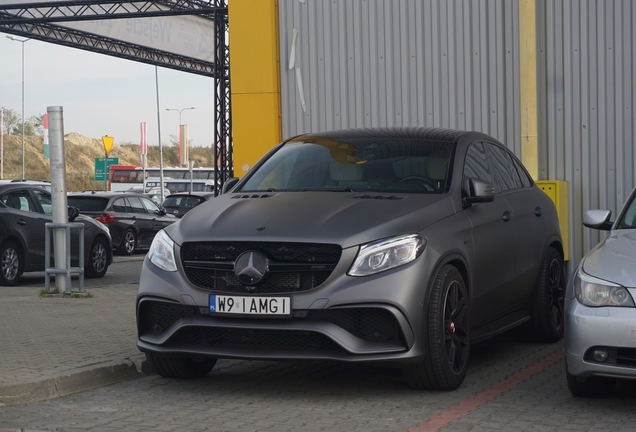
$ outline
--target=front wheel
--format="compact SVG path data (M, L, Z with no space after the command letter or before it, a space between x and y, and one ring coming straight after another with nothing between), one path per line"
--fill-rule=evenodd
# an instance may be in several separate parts
M470 349L469 324L469 306L466 286L460 273L454 266L446 265L438 273L433 284L428 305L427 326L425 333L425 358L420 363L410 366L405 370L409 384L414 388L436 390L453 390L458 388L464 380L467 371Z
M88 262L85 265L85 276L88 278L101 278L106 274L108 267L107 263L108 261L108 255L107 242L101 238L96 238L91 246Z
M188 379L199 378L207 375L212 370L218 359L212 358L206 358L198 359L187 357L174 357L162 356L151 353L146 353L146 358L159 375L166 378L173 378Z
M13 286L17 284L22 272L22 267L20 251L14 241L6 241L0 248L0 285L7 286Z

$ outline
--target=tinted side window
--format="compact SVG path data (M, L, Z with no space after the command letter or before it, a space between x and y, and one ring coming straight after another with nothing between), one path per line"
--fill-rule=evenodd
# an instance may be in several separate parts
M500 147L493 144L486 144L489 149L492 160L495 173L494 184L496 194L497 193L522 188L522 183L512 163L512 160L508 152Z
M114 202L112 206L113 211L118 212L126 212L128 211L126 207L126 202L124 198L119 198L114 201Z
M133 213L146 213L146 211L142 203L141 202L140 198L136 197L127 197L128 204L130 205L131 211Z
M472 143L467 152L463 176L463 180L464 190L468 190L468 178L477 178L488 182L492 184L492 176L487 157L483 143Z
M147 211L147 212L152 214L155 213L159 213L159 208L152 200L145 198L141 198L140 200L142 201L143 205Z
M11 207L19 210L35 212L35 206L33 201L28 191L24 190L16 190L2 196L1 200L7 207Z
M45 214L50 215L52 214L52 202L51 195L47 193L35 190L34 192Z
M517 172L521 180L522 184L524 188L530 187L534 184L532 179L525 169L521 163L516 157L512 157L513 162Z

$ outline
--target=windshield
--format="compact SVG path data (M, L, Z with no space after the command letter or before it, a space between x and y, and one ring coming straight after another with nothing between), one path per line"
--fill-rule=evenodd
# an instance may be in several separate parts
M624 213L622 218L617 225L617 229L629 229L636 228L636 192L633 192L629 202L626 204Z
M310 141L291 142L284 145L253 173L240 190L244 192L259 191L307 191L311 190L396 192L441 193L445 190L447 179L451 145L446 142L425 140L388 138L376 139L367 137L359 140L348 139L346 143L325 139Z

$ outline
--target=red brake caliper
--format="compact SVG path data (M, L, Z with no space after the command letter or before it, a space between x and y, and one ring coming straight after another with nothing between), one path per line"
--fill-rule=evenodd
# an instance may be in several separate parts
M450 321L447 326L446 329L446 331L450 334L456 333L455 332L455 325L453 321Z

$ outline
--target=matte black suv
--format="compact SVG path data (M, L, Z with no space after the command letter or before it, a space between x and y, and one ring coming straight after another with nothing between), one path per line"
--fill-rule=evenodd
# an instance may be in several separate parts
M321 132L294 137L274 148L227 192L194 208L176 223L157 234L141 270L137 301L138 345L159 374L168 377L194 377L208 374L219 358L274 360L336 360L356 363L371 362L401 365L414 388L453 390L461 384L467 371L471 345L522 324L530 338L545 342L558 342L563 332L564 265L563 247L555 204L535 184L519 160L503 145L485 134L444 129L386 128Z
M131 255L138 249L148 249L157 232L178 220L175 216L167 215L163 208L158 206L149 198L134 192L106 192L86 191L68 194L68 205L79 208L81 213L94 218L108 227L112 236L113 246L119 254Z
M16 285L24 272L45 271L45 239L46 231L45 224L53 221L51 193L38 186L18 182L0 184L0 285ZM112 244L110 234L106 226L85 216L80 215L75 219L69 217L69 221L81 222L85 224L84 239L84 275L88 278L98 278L103 277L112 261ZM71 264L76 267L79 263L78 248L72 246L78 244L79 235L77 230L71 230Z

